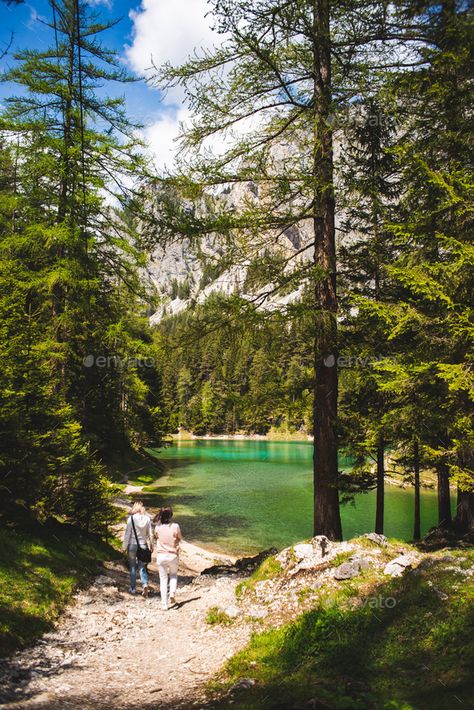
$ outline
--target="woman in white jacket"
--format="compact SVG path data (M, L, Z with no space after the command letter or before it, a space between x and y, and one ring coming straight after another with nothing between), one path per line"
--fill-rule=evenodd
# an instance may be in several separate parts
M137 560L137 540L140 547L146 547L149 541L150 549L153 547L153 533L151 519L146 513L145 507L140 500L134 503L127 521L122 548L128 555L130 570L130 594L136 594L136 579L137 561L138 563L138 569L143 589L142 593L144 597L148 597L149 586L148 573L146 564L140 560Z

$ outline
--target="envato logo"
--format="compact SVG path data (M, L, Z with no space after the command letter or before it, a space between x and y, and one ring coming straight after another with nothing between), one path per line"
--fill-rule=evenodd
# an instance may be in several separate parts
M326 355L323 360L324 366L330 368L336 366L339 368L362 367L368 367L375 363L388 360L388 357L380 355L359 356L353 355L341 355L336 357L334 354Z
M362 606L374 609L391 609L395 607L397 603L397 599L393 597L383 597L379 595L375 597L370 597L363 600Z
M366 127L389 127L393 125L393 118L381 112L368 112L361 107L350 107L350 108L332 113L327 117L327 122L332 129L345 128L353 126Z
M379 594L379 595L367 598L363 600L357 600L355 605L359 608L382 609L393 609L398 603L396 597L384 597ZM320 605L325 609L339 608L339 603L337 599L331 598L320 600Z
M110 367L120 369L127 369L137 367L149 368L154 367L156 361L153 357L135 358L131 357L123 358L115 355L109 356L89 354L83 358L83 363L84 367L89 368L95 367L102 368Z

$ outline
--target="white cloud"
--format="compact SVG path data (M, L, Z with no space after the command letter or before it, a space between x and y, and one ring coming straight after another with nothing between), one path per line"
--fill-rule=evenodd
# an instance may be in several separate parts
M142 0L140 8L129 13L133 23L132 42L125 49L126 59L133 70L139 74L149 76L153 73L152 63L157 67L167 62L177 66L196 50L207 49L222 41L221 37L211 29L212 19L208 14L210 9L207 0ZM178 138L180 131L180 124L190 118L190 113L184 103L184 93L181 88L176 88L161 97L162 114L146 126L143 132L158 169L172 168L179 146Z
M165 107L162 116L143 129L144 138L152 155L156 168L160 171L173 168L174 162L180 147L179 137L181 126L190 123L192 116L190 111L184 104L179 107ZM222 155L237 141L259 128L259 117L251 117L241 121L231 129L219 132L205 139L201 148L201 152L211 153L215 157Z
M167 168L172 168L179 146L177 139L179 134L179 127L182 122L186 122L190 115L189 111L184 105L177 109L172 108L168 111L164 112L162 116L151 124L143 129L144 137L146 142L153 157L156 168L161 171Z
M180 64L197 48L209 48L219 41L219 36L211 30L212 18L206 15L210 9L207 0L143 0L139 10L129 12L133 23L132 44L126 47L126 56L132 68L138 73L145 74L153 62L157 67L168 61L174 64Z
M103 5L109 9L113 8L112 7L112 0L86 0L86 3L92 7Z
M223 42L223 37L212 30L212 18L209 14L210 8L207 0L142 0L140 8L129 13L133 23L131 44L125 47L126 58L132 70L142 75L149 75L152 62L157 67L166 62L176 65L183 63L191 54L202 49L208 49ZM181 124L190 121L191 113L184 101L184 92L179 88L170 91L159 100L157 93L157 107L160 115L153 117L143 130L144 137L158 170L172 169L180 146L179 137ZM230 131L218 133L206 140L202 148L216 155L224 153L236 139L256 128L256 118L250 118L240 122Z

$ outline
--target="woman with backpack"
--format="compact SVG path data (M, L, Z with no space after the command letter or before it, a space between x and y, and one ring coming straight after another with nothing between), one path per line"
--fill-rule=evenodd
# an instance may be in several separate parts
M161 606L163 610L168 610L168 599L171 605L174 605L177 586L179 555L179 544L182 538L180 528L177 523L172 522L173 512L171 507L163 507L154 519L157 524L155 527L156 549L156 555L160 581ZM168 595L168 580L169 582L169 598Z
M146 513L144 504L140 501L136 501L133 505L128 518L125 531L122 549L128 554L130 569L130 594L136 594L136 571L138 562L138 569L143 589L142 594L145 598L148 597L149 585L147 565L151 560L151 552L153 545L153 535L151 519Z

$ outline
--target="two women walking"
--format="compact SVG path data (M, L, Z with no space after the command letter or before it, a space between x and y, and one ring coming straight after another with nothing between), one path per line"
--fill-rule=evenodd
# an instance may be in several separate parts
M162 508L152 521L148 515L142 502L136 502L133 506L126 526L123 543L123 550L127 552L130 566L130 593L136 594L136 580L137 566L143 589L143 596L147 598L149 591L149 581L147 564L151 559L151 554L156 539L156 558L160 580L161 605L163 610L168 610L168 603L174 605L177 586L179 555L179 545L182 538L180 528L177 523L172 522L173 512L170 506Z

